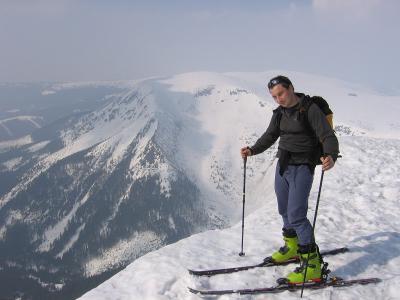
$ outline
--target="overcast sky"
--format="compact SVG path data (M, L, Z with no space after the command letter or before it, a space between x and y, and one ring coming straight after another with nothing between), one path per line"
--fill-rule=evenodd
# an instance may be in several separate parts
M272 69L281 69L321 74L363 84L390 93L400 93L399 59L400 47L400 1L394 0L283 0L270 1L264 0L247 1L231 0L145 0L141 1L97 0L0 0L0 82L31 81L79 81L135 79L152 76L161 76L193 71L264 71Z

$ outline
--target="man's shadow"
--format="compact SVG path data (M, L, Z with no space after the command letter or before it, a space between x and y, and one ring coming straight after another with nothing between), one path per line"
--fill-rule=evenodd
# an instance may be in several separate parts
M360 241L366 241L368 244L364 246L359 246L349 247L351 252L357 252L364 253L364 255L345 265L336 269L333 273L338 276L355 276L360 274L367 270L372 265L384 266L391 260L399 256L400 256L400 233L396 232L380 232L357 238L352 241L352 243L356 243Z

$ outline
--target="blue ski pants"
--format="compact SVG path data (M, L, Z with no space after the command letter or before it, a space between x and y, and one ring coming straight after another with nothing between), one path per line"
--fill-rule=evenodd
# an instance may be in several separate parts
M314 242L311 224L307 218L308 204L308 200L313 180L313 174L308 166L309 165L289 165L281 177L279 173L279 163L277 163L275 177L275 189L278 205L279 214L282 216L284 228L289 229L295 229L300 245L306 245Z

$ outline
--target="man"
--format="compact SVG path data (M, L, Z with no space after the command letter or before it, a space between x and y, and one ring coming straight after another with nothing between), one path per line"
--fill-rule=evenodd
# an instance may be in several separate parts
M287 276L288 283L298 284L303 282L304 275L306 268L306 261L309 253L306 281L321 281L321 259L318 248L314 238L312 226L307 218L308 198L312 185L315 166L321 162L324 172L334 167L339 151L338 141L327 118L318 105L308 96L295 92L291 81L286 76L276 76L269 81L268 88L270 93L279 106L274 112L266 132L251 147L247 146L241 149L242 158L261 153L270 147L280 138L277 156L279 160L276 167L275 180L275 189L278 205L278 210L283 220L283 238L285 245L271 255L270 259L276 262L284 262L291 258L300 256L300 267L296 269Z

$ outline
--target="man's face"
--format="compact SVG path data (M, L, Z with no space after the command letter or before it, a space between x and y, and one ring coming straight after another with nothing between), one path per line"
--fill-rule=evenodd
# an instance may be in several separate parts
M290 85L288 89L287 89L280 84L277 84L271 89L269 91L271 95L277 103L283 107L288 107L292 106L293 94L293 89Z

